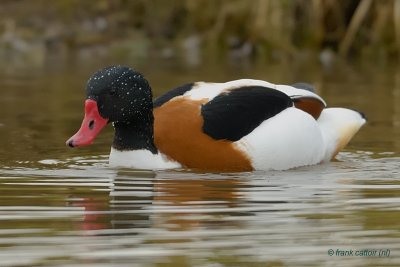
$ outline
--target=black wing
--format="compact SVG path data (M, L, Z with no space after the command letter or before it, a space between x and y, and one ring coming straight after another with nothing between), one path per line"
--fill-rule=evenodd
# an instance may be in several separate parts
M293 106L293 101L285 94L277 90L260 86L250 86L236 89L223 93L217 96L208 103L203 105L201 109L201 114L204 120L203 131L211 137L217 140L223 140L238 141L244 136L250 133L264 121L274 116L289 107Z
M171 90L162 95L157 98L153 100L153 107L155 108L160 106L167 102L173 98L177 96L183 95L186 92L192 89L194 84L195 83L189 83L187 84L186 84Z

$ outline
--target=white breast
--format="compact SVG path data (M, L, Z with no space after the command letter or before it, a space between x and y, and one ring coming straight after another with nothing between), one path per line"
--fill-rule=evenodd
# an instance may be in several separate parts
M182 166L177 162L169 160L166 156L158 152L158 154L153 154L151 151L142 149L142 150L121 151L113 148L111 148L109 159L109 165L112 167L122 167L140 169L156 170L157 169L168 169L181 168Z

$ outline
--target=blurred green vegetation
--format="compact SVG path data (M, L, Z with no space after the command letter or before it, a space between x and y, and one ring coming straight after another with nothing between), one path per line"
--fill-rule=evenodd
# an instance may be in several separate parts
M0 4L0 60L7 63L17 61L41 65L50 54L61 60L76 57L89 57L110 56L124 58L140 58L145 60L150 57L179 58L193 65L200 64L206 60L233 60L239 62L291 61L298 58L318 60L326 66L336 59L357 60L364 59L385 62L397 61L400 57L400 1L396 0L201 0L59 0L2 0Z

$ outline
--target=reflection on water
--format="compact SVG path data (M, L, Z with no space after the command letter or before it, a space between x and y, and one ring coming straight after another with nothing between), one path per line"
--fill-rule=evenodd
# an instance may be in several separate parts
M181 170L153 172L107 168L107 158L112 132L109 127L96 141L97 145L79 150L66 149L63 142L80 126L83 104L83 89L87 78L97 67L84 67L77 69L54 69L0 74L0 191L0 266L322 266L400 266L400 184L399 177L400 155L399 151L400 115L400 75L389 71L374 75L368 70L358 72L345 67L328 74L307 66L272 66L250 69L215 69L189 70L182 68L152 68L144 66L140 69L147 75L156 95L168 88L193 80L224 81L245 77L267 79L273 82L312 82L331 106L351 107L366 112L370 122L356 137L346 151L339 154L338 161L327 164L280 172L261 172L226 174L196 173ZM328 250L360 250L365 249L390 251L389 257L329 256Z
M381 266L385 264L400 265L400 258L396 257L400 247L400 220L399 205L400 187L398 166L399 158L393 157L374 159L367 153L341 153L340 158L343 162L297 169L285 172L260 172L222 175L194 173L182 171L152 172L129 170L116 170L107 168L103 157L86 159L81 158L63 162L51 162L58 168L0 170L2 191L0 213L2 227L0 231L1 261L4 266L62 266L70 264L88 265L101 264L108 266L132 266L133 262L139 266L215 266L250 266L267 266L331 265L350 266ZM390 249L392 257L349 257L327 256L328 249L354 250L369 249Z

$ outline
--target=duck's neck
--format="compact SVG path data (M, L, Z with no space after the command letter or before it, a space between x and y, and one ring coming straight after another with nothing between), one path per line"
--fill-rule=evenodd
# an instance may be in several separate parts
M125 124L121 123L114 123L115 131L114 139L109 159L110 166L117 167L124 167L140 169L160 169L181 168L180 164L166 157L166 156L159 152L154 143L153 127L153 123L142 125L144 124L139 125L136 123Z
M113 143L113 148L122 151L147 150L154 154L159 153L154 143L153 123L152 122L143 122L139 123L135 122L127 123L115 122L114 125L115 131Z

